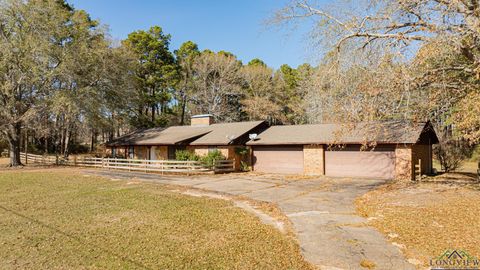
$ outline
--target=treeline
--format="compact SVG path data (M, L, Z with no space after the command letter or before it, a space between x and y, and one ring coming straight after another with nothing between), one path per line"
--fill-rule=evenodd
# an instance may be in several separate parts
M305 119L301 103L305 94L299 86L312 73L313 68L306 64L295 69L284 64L278 71L270 68L258 58L244 64L231 53L222 51L199 50L198 45L190 40L174 50L170 45L171 36L157 26L133 32L116 47L109 37L107 30L83 10L77 10L63 0L35 0L21 1L9 0L0 2L0 120L1 140L8 142L12 166L21 164L19 153L23 149L36 152L55 153L67 157L71 152L94 151L98 144L135 129L188 124L190 114L211 113L217 121L266 120L272 123L303 123Z
M131 33L126 39L118 43L110 41L108 31L84 11L75 9L62 0L0 0L0 133L0 147L7 141L13 166L20 164L19 151L27 145L32 150L68 156L72 151L93 151L100 143L135 129L188 124L191 114L210 113L219 121L267 120L272 124L375 121L380 120L432 121L447 147L456 150L465 145L469 147L480 142L480 7L472 1L435 1L363 0L353 7L335 1L326 9L316 1L292 0L273 17L273 23L308 23L311 27L312 44L319 44L324 57L315 68L305 63L296 68L283 65L276 71L257 58L243 64L230 52L200 51L197 44L189 40L176 49L170 46L171 36L157 26Z

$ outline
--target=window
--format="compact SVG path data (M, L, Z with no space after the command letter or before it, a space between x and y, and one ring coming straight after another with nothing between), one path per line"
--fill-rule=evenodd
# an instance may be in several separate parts
M130 146L128 149L128 158L133 159L134 159L134 146Z
M112 157L114 157L115 159L116 155L117 152L115 147L112 147L112 149L111 153Z
M210 146L209 145L208 150L209 153L218 151L218 148L215 146Z

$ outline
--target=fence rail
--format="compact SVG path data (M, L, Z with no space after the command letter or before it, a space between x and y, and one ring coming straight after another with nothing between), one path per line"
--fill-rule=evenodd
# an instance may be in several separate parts
M89 167L135 171L151 172L170 173L200 173L211 172L218 173L231 172L235 171L235 160L220 160L216 161L214 166L207 166L199 161L186 161L164 160L148 160L128 159L81 157L74 156L67 159L62 157L37 155L21 153L21 158L29 163L51 165L62 165L84 167Z

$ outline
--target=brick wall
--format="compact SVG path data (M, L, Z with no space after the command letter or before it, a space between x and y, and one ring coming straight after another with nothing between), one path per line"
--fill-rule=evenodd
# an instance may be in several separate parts
M395 150L395 179L402 180L412 180L413 178L413 171L414 169L412 163L412 151L411 146L405 145L401 145L403 146L397 146Z
M206 146L187 146L187 148L185 148L189 151L192 151L196 153L197 155L202 156L207 155L208 153L208 147Z
M193 126L200 125L205 126L213 124L213 118L212 116L208 116L196 117L195 116L191 118L191 125Z
M305 145L303 150L304 158L304 173L308 175L323 175L325 174L324 165L324 146L322 145Z
M155 155L158 161L159 160L168 160L168 146L155 146L154 151L155 151Z
M126 157L126 148L122 146L123 147L117 147L116 150L116 156L119 157Z
M140 159L142 160L149 159L148 154L148 147L146 146L135 146L134 149L134 159Z

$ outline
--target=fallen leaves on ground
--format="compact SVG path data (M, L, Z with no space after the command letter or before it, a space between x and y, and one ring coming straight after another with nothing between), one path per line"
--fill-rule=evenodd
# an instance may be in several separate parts
M475 183L457 185L452 181L438 181L433 180L427 183L409 184L394 184L382 187L366 194L357 200L357 210L364 216L369 218L369 224L384 233L391 242L401 248L408 258L419 260L423 265L427 265L430 259L438 257L447 249L461 249L475 257L480 257L480 218L478 214L480 210L480 191Z

